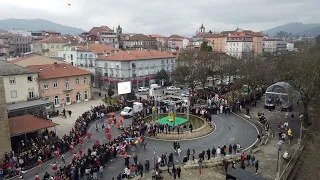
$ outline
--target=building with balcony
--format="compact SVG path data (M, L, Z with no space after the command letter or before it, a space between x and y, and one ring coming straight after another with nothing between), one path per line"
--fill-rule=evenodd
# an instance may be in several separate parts
M110 56L104 57L99 57L97 61L97 71L103 74L104 78L104 86L107 87L117 88L116 84L121 81L132 81L132 88L136 89L136 88L144 86L148 86L155 82L155 77L156 73L162 69L166 71L171 79L174 74L173 74L175 66L175 57L169 53L165 52L161 52L154 50L134 50L130 51L121 51Z
M0 76L3 76L3 81L5 89L6 102L10 104L13 103L28 101L33 100L39 98L38 76L38 74L36 71L30 70L24 67L7 62L3 61L0 61Z
M98 27L93 27L89 32L85 33L83 33L79 36L78 37L81 42L91 42L89 43L99 42L105 45L115 48L119 48L118 34L119 33L113 30L115 29L111 29L107 26L102 26ZM122 28L119 26L118 26L117 30L121 30L122 32Z
M33 71L37 71L39 74L38 80L40 92L40 96L46 100L53 102L54 106L57 107L78 103L85 101L89 101L92 97L91 80L91 72L89 72L71 65L54 63L54 64L41 65L29 66L27 68Z
M141 34L135 34L137 35L130 36L126 36L124 40L123 39L124 47L124 48L128 50L146 50L144 49L151 50L157 50L157 40L145 35Z
M59 57L63 57L67 63L71 64L72 65L83 69L89 71L94 74L95 73L96 63L96 59L100 56L109 56L112 54L119 52L121 50L102 44L91 44L87 43L87 45L81 46L77 45L73 46L68 45L64 47L64 51L59 51Z
M268 53L282 52L287 51L287 43L284 41L277 39L264 39L263 42L263 52Z
M42 55L48 57L58 57L58 52L64 50L64 45L68 44L68 41L62 37L60 36L50 36L38 41L36 41L31 43L31 51Z
M253 48L253 39L251 35L241 30L239 30L236 32L228 35L226 43L226 54L237 58L241 58L243 55L243 54L252 52Z

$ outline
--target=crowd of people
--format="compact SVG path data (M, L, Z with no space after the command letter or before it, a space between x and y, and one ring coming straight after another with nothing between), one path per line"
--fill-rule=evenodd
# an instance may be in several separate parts
M103 106L91 107L91 110L84 112L81 116L76 119L74 127L68 134L66 134L61 138L57 137L55 133L46 129L44 133L33 136L28 137L26 141L21 139L18 146L20 147L16 153L12 151L5 153L5 157L1 163L1 167L4 175L11 177L36 166L41 166L42 162L55 158L56 158L57 154L62 154L73 150L76 145L83 143L83 138L87 135L87 130L90 124L101 114L107 114L111 112L118 111L122 108L123 104L116 104L105 107Z

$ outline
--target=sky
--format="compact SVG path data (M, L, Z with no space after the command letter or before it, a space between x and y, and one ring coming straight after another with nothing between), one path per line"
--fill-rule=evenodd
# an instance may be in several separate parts
M188 35L193 35L203 22L207 32L210 30L217 32L225 30L233 30L238 27L244 29L250 29L256 31L262 31L280 25L292 22L315 23L319 23L320 10L316 8L320 6L320 0L213 0L203 0L199 1L195 0L49 0L0 0L0 19L12 18L23 19L31 19L38 18L47 20L64 25L81 28L86 31L90 30L93 26L107 25L111 28L116 27L119 23L125 33L136 33L169 35L173 34ZM67 6L69 2L72 6Z

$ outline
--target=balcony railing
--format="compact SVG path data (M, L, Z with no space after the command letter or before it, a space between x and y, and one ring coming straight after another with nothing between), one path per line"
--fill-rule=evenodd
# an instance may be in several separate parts
M31 101L40 99L41 98L37 95L32 97L28 96L27 97L27 101Z
M42 49L42 52L49 52L49 49Z

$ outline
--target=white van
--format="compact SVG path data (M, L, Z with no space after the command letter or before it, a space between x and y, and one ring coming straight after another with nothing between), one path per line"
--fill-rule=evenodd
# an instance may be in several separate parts
M121 112L120 115L125 118L129 117L133 117L134 113L137 113L142 111L143 109L143 104L138 102L134 102L133 104L133 108L129 107L125 107Z
M150 89L158 89L162 87L158 84L151 84L150 87Z

